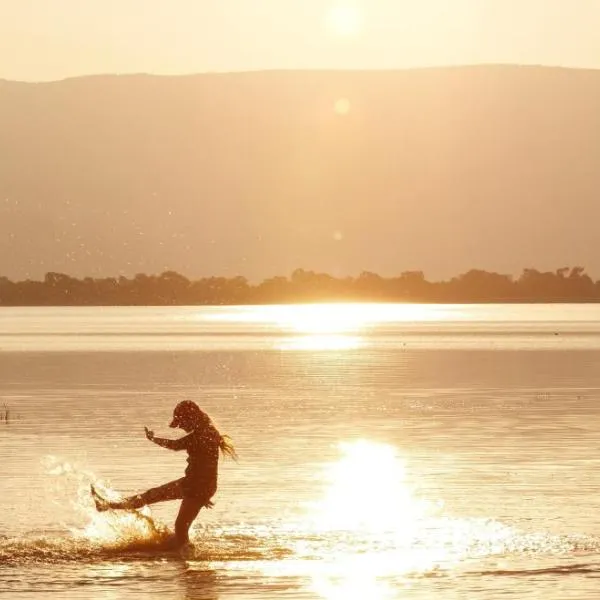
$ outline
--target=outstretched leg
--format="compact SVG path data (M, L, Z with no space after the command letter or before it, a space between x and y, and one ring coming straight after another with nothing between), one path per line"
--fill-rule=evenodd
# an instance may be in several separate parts
M146 505L183 498L183 491L182 480L180 479L149 490L141 494L131 496L120 501L111 502L100 497L92 485L92 494L98 511L102 512L108 510L127 510L138 509Z

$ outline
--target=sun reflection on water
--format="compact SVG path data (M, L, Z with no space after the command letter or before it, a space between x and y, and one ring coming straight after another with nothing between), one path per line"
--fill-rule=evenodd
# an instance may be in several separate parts
M360 347L361 338L357 333L365 327L368 322L355 305L346 305L340 304L324 305L311 305L282 307L276 318L278 325L284 329L300 334L281 344L281 349L296 350L346 350Z
M309 350L320 351L349 350L359 348L361 344L361 338L357 336L341 335L302 335L287 340L280 345L280 349L285 350Z
M420 498L413 483L415 474L410 473L409 462L392 446L362 439L339 443L340 459L326 466L323 472L324 493L320 501L311 506L310 520L318 542L311 548L298 546L297 555L318 556L319 560L306 561L306 571L312 591L325 600L354 600L363 599L382 600L397 596L400 588L410 586L416 579L466 571L474 561L490 561L490 565L499 564L508 555L545 551L556 546L556 540L544 534L532 536L491 518L460 518L442 514L442 503Z
M330 334L353 333L361 331L369 326L389 322L406 322L413 321L422 322L439 320L445 318L446 314L440 306L412 304L370 304L348 303L333 303L331 304L316 304L258 307L252 310L254 316L261 320L271 321L285 329L307 334Z
M512 556L572 553L581 549L582 541L543 534L526 534L491 518L457 518L442 513L438 501L421 498L417 488L419 473L415 471L409 456L396 447L364 439L339 442L339 457L321 468L319 481L324 485L322 491L311 497L317 499L297 521L271 519L264 523L233 523L195 538L195 545L188 554L175 555L167 544L168 532L147 513L97 513L89 496L89 485L92 481L107 497L119 497L109 488L103 488L92 474L51 456L44 462L48 472L64 483L74 483L79 493L75 504L86 518L87 527L70 530L73 538L60 538L60 544L49 544L52 540L33 545L0 547L0 563L4 554L14 558L15 551L47 560L50 549L56 557L90 560L94 578L107 580L135 576L135 572L120 564L139 553L136 560L151 561L171 559L204 569L207 563L228 573L238 572L240 577L259 575L279 590L301 585L306 592L326 600L385 600L396 596L420 578L458 574L472 570L475 559L485 561L490 569L504 568L502 561L510 561ZM189 592L213 585L211 578L192 574L192 578L183 582Z
M364 570L360 565L348 564L343 576L324 576L320 575L313 578L312 588L320 596L326 600L384 600L397 597L398 590L393 587L390 583Z
M407 481L407 470L406 463L397 453L394 447L365 440L359 440L351 442L341 442L339 446L342 454L340 459L326 467L324 476L327 486L325 497L316 507L316 517L319 525L324 529L362 530L371 533L390 531L407 533L424 514L425 506L414 495Z
M339 443L340 459L325 466L323 473L324 493L320 501L312 505L309 519L328 548L320 561L313 563L310 574L313 590L326 600L363 599L383 600L397 594L398 579L423 575L448 568L464 559L468 554L471 541L481 532L473 531L473 525L466 522L447 527L447 521L437 515L441 504L420 499L411 482L408 462L393 446L360 439Z
M362 346L370 329L390 323L421 323L445 320L457 315L455 307L453 313L446 307L434 305L414 304L338 303L319 303L264 306L249 306L221 310L203 318L214 321L250 324L251 323L282 334L285 339L276 343L277 347L284 350L348 350L358 348Z
M362 329L369 321L369 313L364 306L349 304L318 304L314 305L298 305L286 307L278 307L281 309L274 314L276 320L282 327L306 334L328 334L351 333Z

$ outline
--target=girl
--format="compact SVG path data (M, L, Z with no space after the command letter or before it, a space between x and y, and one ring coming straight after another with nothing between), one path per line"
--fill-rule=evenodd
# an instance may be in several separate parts
M172 500L181 499L181 504L175 524L175 536L177 544L182 546L189 542L189 528L202 507L210 508L214 505L211 500L217 489L217 483L219 450L225 455L237 460L236 452L229 438L220 434L207 414L191 401L187 400L180 403L175 407L170 427L183 429L188 435L176 440L172 440L155 437L153 432L145 428L146 436L149 440L162 447L175 451L186 450L188 454L188 463L184 477L138 495L132 496L116 502L111 502L101 497L92 485L91 491L98 511L138 509L146 505Z

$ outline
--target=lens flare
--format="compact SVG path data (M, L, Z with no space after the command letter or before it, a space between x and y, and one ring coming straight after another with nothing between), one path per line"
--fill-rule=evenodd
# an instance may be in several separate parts
M350 113L351 109L351 104L349 99L345 98L339 98L335 103L334 107L334 111L340 116L346 116Z

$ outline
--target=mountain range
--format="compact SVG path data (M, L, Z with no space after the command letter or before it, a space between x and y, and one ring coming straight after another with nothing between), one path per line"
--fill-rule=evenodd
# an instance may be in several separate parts
M13 279L40 278L49 271L95 277L176 271L190 277L242 275L257 280L303 268L340 276L369 271L388 276L411 270L424 271L429 279L446 278L474 268L515 274L527 267L543 269L582 265L595 276L600 274L598 222L600 218L600 71L526 66L494 65L389 71L281 71L176 76L126 75L91 76L46 83L0 81L0 275Z

